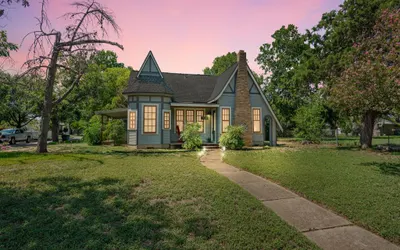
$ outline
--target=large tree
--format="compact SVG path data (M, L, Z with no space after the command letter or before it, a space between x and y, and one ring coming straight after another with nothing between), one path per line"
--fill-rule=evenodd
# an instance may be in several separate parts
M53 108L63 101L73 90L84 76L87 69L87 62L92 52L96 50L98 45L103 44L108 44L123 49L123 45L104 39L108 33L106 29L110 28L118 34L119 28L113 16L109 11L96 1L75 2L71 5L76 8L76 11L64 14L65 19L71 23L65 27L65 30L56 30L50 27L50 22L47 17L46 6L46 1L43 0L41 14L39 20L39 30L32 32L34 39L31 49L32 59L26 62L29 71L44 70L46 82L45 86L43 107L41 115L41 127L37 149L37 153L42 153L47 152L47 135L49 128L50 118ZM55 97L54 90L58 73L65 70L70 72L70 77L66 82L69 88L64 91L61 95Z
M318 88L318 81L317 74L314 73L314 68L317 68L317 64L310 47L306 42L307 37L299 32L297 27L293 25L284 26L272 35L273 42L264 44L260 48L260 52L256 60L267 76L266 79L265 94L276 111L279 118L285 129L291 129L295 126L292 118L298 108L302 106L307 101L307 97Z
M27 125L39 115L40 105L39 99L40 95L40 89L43 82L41 78L33 76L25 77L21 77L4 72L0 72L0 123L5 123L12 127L21 128Z
M340 76L334 79L331 94L331 98L332 102L345 112L362 117L362 129L360 139L361 147L372 147L372 142L373 130L376 118L383 114L391 114L400 104L400 10L385 11L384 10L378 18L374 27L368 37L364 37L362 42L353 44L354 51L349 56L352 62L343 72Z
M225 55L224 55L217 57L213 60L213 64L211 68L209 67L205 67L207 68L203 69L203 73L206 75L214 75L218 76L224 72L230 67L237 62L237 53L235 52L229 52Z

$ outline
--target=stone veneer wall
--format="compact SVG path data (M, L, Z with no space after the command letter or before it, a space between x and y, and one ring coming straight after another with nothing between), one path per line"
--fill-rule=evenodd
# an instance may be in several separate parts
M248 86L248 81L247 64L246 53L241 49L238 54L238 68L236 82L235 110L234 113L234 125L243 125L246 129L244 136L244 141L246 146L252 146L252 118L250 100L250 96Z

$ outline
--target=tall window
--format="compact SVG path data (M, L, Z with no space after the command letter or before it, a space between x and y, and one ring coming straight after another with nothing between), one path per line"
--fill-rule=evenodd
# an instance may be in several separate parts
M184 128L184 111L182 110L176 110L176 124L179 128L179 132L180 131L182 132Z
M136 127L136 111L130 111L129 114L129 128L130 130L134 130L138 129Z
M204 131L204 111L202 110L197 110L196 113L196 122L200 124L201 127L200 128L199 132L203 133Z
M261 131L261 112L260 108L253 108L253 132L258 133L262 132Z
M170 112L164 112L164 123L163 128L166 129L170 129Z
M222 108L222 132L227 132L227 128L230 124L230 109L228 108Z
M192 110L187 110L186 113L186 118L187 124L190 124L194 122L194 111Z
M145 105L144 108L144 133L156 133L157 111L157 106L151 105Z

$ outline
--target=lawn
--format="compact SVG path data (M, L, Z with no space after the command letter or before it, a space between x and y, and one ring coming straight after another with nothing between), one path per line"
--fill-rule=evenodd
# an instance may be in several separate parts
M389 141L390 145L400 145L400 136L380 136L378 137L373 137L373 138L372 142L373 146L382 145L387 145ZM355 147L360 146L360 141L359 143L360 138L356 136L346 136L342 135L338 137L338 141L341 147L342 146L351 147ZM335 145L336 143L336 138L332 137L327 137L322 139L321 144L322 145ZM278 140L282 143L294 141L301 141L304 139L300 138L281 138Z
M395 243L400 244L400 156L396 155L384 154L368 151L361 151L355 148L343 148L321 147L313 146L280 147L257 151L227 151L224 155L224 160L228 163L272 180L296 192L309 199L317 202L345 216L355 223L374 232Z
M0 153L0 249L221 249L312 249L316 247L297 231L285 223L256 199L227 179L200 165L197 153L178 151L136 151L121 147L91 147L80 144L51 147L52 154L38 155L28 152L18 152Z

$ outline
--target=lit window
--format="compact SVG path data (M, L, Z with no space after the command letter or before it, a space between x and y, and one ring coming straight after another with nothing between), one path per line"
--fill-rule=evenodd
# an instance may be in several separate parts
M186 118L187 124L190 124L194 122L194 111L192 110L187 110L186 113Z
M180 132L182 132L184 128L184 111L182 110L176 110L176 124L179 129Z
M145 105L144 108L144 133L156 133L156 124L157 120L156 116L157 112L157 106L155 106Z
M130 111L129 114L129 129L132 130L136 130L136 112L134 111Z
M227 128L230 124L230 109L228 108L222 108L222 132L227 132Z
M170 129L170 112L164 112L164 129Z
M253 111L253 132L258 133L262 132L261 131L261 112L260 108L254 108Z
M204 111L202 110L197 110L196 113L196 122L200 124L201 127L200 128L199 132L203 133L204 131Z

